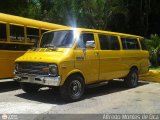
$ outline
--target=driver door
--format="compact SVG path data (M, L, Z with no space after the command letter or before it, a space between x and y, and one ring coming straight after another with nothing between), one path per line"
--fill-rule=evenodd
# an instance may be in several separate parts
M97 48L97 44L95 43L97 43L95 39L95 35L93 33L83 32L82 32L77 42L77 46L75 50L75 68L78 69L83 72L86 82L86 84L90 84L95 82L98 81L99 73L99 54Z

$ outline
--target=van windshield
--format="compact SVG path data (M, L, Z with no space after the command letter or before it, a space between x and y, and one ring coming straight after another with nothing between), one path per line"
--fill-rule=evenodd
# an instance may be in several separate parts
M71 48L73 45L75 38L74 31L72 30L68 30L64 31L54 31L46 33L42 36L40 47L43 48L50 48L48 47L53 48Z

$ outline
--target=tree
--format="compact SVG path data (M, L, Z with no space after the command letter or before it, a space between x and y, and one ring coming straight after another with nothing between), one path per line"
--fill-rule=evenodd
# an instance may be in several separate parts
M26 8L28 3L28 0L1 0L0 5L0 10L1 12L10 14L22 16L23 13L24 15L23 10L24 12Z
M75 27L80 27L95 28L103 28L104 24L103 17L104 19L104 6L105 0L64 0L60 0L58 1L54 1L54 6L50 12L51 12L52 19L53 21L57 20L59 23L59 21L63 24L69 25Z
M1 0L0 5L0 12L16 15L31 18L54 23L72 26L75 27L82 27L114 31L127 33L145 36L150 36L148 35L158 33L160 34L159 28L160 22L160 17L158 17L160 13L159 4L160 6L160 1L158 0L102 0L5 0Z
M147 47L150 52L151 58L151 62L153 66L158 66L159 65L158 62L159 61L158 54L160 51L160 37L156 34L152 34L150 37L150 39L147 39L145 40Z
M127 31L128 15L129 12L127 6L126 2L123 0L106 0L105 7L106 11L106 15L107 25L105 29L108 29L112 31L123 32Z

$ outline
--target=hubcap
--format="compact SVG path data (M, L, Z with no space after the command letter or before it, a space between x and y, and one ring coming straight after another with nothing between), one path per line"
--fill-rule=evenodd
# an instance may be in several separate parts
M80 82L77 80L73 80L75 81L72 81L69 88L71 93L71 96L74 97L79 97L81 94L81 87L82 87Z

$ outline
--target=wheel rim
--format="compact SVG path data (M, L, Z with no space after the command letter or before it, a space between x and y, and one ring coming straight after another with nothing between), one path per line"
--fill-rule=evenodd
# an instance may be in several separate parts
M77 80L73 80L70 84L69 89L72 97L75 98L79 97L81 94L82 88L81 83Z
M135 72L133 73L132 74L131 80L133 85L136 86L137 85L137 81L138 77L136 73Z

